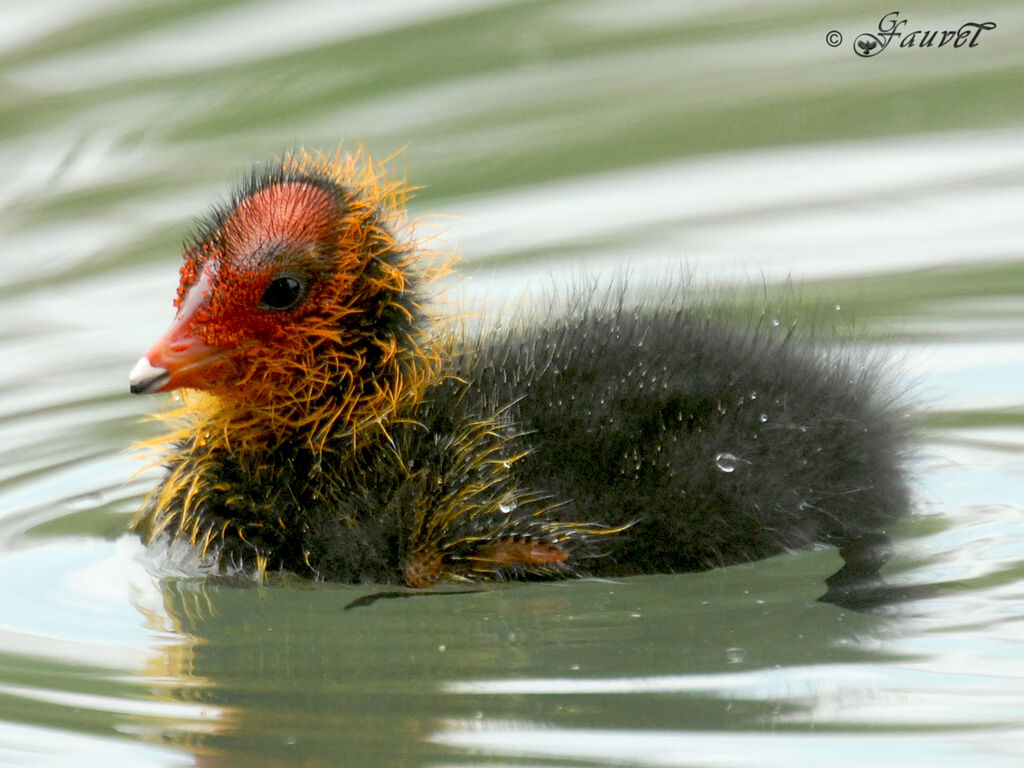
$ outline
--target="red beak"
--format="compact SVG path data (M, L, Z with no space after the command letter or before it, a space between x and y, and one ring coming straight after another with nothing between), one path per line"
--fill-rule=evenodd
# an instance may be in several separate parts
M139 361L132 370L129 377L130 391L134 394L144 394L174 390L180 387L201 387L213 365L224 357L225 348L210 346L191 333L194 315L208 303L210 279L207 269L202 272L181 303L177 315L167 330Z

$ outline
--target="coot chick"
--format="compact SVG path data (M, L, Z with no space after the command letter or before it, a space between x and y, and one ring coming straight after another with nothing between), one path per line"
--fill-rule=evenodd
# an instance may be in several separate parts
M896 519L908 506L902 459L905 443L904 415L878 385L876 371L806 345L768 322L742 323L682 299L628 303L618 292L582 291L568 309L523 317L501 330L471 331L435 317L427 306L431 285L446 265L410 236L404 217L405 187L359 157L300 154L254 170L225 205L217 206L185 248L174 321L130 373L132 393L182 390L179 404L161 417L172 429L152 444L168 471L132 524L150 547L186 549L201 568L255 574L282 569L324 580L429 586L443 580L608 576L697 570L746 561L813 544L846 544Z

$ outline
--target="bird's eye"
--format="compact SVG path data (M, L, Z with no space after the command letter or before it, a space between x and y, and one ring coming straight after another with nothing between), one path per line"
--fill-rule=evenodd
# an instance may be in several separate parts
M267 287L260 301L259 306L264 309L279 311L290 310L299 304L306 294L306 284L302 278L293 274L286 274L274 278Z

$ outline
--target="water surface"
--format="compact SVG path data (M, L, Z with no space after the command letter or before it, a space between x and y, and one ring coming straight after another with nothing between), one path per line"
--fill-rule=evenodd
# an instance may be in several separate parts
M434 3L94 2L51 2L0 11L0 490L0 763L14 765L282 765L1017 766L1024 755L1024 587L1024 417L1024 271L1020 261L1024 232L1024 12L1019 3L909 3L899 9L911 28L946 28L989 19L999 25L971 50L889 50L870 60L853 55L852 38L877 27L880 9L867 3L517 2L454 0ZM689 277L693 290L733 295L754 311L775 312L781 296L797 296L823 332L836 332L886 360L917 409L920 437L912 463L915 515L888 532L895 545L885 578L917 597L879 614L846 610L818 601L841 560L835 551L802 552L709 573L498 587L477 593L379 601L354 611L344 607L373 590L276 579L263 587L207 582L157 572L124 528L155 479L127 449L154 429L139 420L158 400L127 397L126 372L171 317L181 240L191 221L254 161L300 146L331 151L341 142L364 147L421 186L412 213L463 261L453 292L477 308L496 308L567 281ZM847 42L833 50L824 41L834 28Z

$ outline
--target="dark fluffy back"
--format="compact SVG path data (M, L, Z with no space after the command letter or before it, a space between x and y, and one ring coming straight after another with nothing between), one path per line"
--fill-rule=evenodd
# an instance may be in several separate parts
M522 319L509 330L480 335L465 351L461 372L483 403L517 402L510 415L526 433L532 451L518 466L520 484L566 502L557 517L607 525L634 523L628 532L602 540L603 550L584 569L606 575L700 569L759 558L812 543L845 543L898 517L909 506L903 466L908 434L903 410L880 380L879 361L828 350L764 319L743 323L707 306L674 306L668 302L629 305L617 291L604 296L582 295L566 311Z

